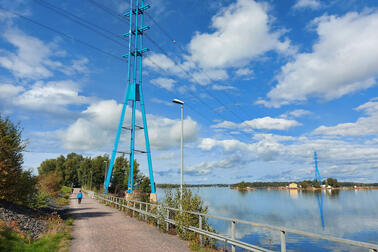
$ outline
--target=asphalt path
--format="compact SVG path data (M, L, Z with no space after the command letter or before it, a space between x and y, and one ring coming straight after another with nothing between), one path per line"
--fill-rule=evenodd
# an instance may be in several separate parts
M71 198L70 207L71 213L75 220L74 225L73 238L70 251L76 252L117 251L185 251L189 251L187 242L180 239L176 236L167 234L160 231L155 227L142 221L130 217L121 212L116 209L101 204L85 195L80 205L78 203L76 199L77 190L76 188Z

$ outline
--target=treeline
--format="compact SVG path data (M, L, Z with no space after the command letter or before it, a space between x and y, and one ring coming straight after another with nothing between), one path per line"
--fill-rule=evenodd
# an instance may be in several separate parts
M230 185L228 184L186 184L183 186L188 187L227 187ZM165 189L167 188L171 189L172 188L178 188L181 186L178 184L157 184L156 186L159 188Z
M42 162L38 168L39 176L52 176L61 179L61 184L71 187L78 187L83 186L89 189L98 190L102 190L104 185L105 173L108 167L109 161L108 155L93 157L83 157L82 155L74 153L70 153L66 157L62 155L55 159L48 159ZM111 179L111 183L109 188L109 192L117 194L127 190L128 184L129 160L121 156L116 158L113 168L113 173ZM139 191L149 193L150 191L150 182L149 178L140 173L139 165L134 159L133 180L134 188Z
M330 177L325 180L321 182L313 180L305 180L297 182L246 182L244 181L234 184L229 185L232 187L244 188L251 187L256 188L277 187L285 187L291 183L296 183L299 187L304 188L308 188L312 187L319 188L322 186L320 185L330 186L335 188L340 187L344 187L359 186L363 187L376 186L378 185L378 183L366 183L344 182L338 182L338 180Z

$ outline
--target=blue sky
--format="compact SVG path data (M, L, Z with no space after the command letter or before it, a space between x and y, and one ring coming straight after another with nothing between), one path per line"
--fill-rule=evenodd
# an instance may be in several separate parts
M171 102L174 98L183 99L185 119L184 179L186 183L231 183L239 181L282 181L313 179L313 152L318 151L320 173L324 177L334 177L343 181L377 182L378 176L378 89L377 85L378 65L378 14L376 1L331 1L309 0L287 1L169 1L153 0L144 24L151 26L144 44L151 50L143 60L143 84L150 138L155 179L157 183L179 183L180 108ZM113 0L103 3L96 0L72 1L16 1L0 1L1 7L29 18L32 22L10 12L0 10L0 113L24 127L23 137L28 141L24 167L34 169L45 159L72 152L93 156L111 152L127 82L127 63L120 57L127 52L127 41L120 38L128 29L128 19L116 16L128 8L128 1ZM138 155L137 160L141 163L142 171L147 172L145 155ZM144 141L140 131L137 135L137 147L143 149ZM127 149L129 137L125 133L120 149ZM35 22L49 27L40 27ZM138 109L137 120L141 119Z

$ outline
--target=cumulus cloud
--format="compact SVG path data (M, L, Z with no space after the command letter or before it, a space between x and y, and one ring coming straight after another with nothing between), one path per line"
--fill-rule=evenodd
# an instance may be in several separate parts
M235 71L235 75L238 77L242 77L245 80L250 80L254 78L254 71L252 69L246 68L240 68Z
M17 86L10 84L0 84L0 98L4 99L8 99L12 98L17 95L21 92L25 90L24 89L22 86Z
M296 118L308 115L312 114L311 113L310 111L301 109L297 109L297 110L290 111L285 113L280 116L284 118L290 117L292 117Z
M169 91L173 91L172 90L176 81L172 79L168 78L158 78L156 79L152 79L150 82L154 85L167 90Z
M272 20L269 17L267 12L268 6L265 4L247 0L238 0L237 2L225 8L219 13L212 18L211 28L215 31L211 33L196 33L189 45L189 51L194 62L197 62L201 67L207 68L239 67L247 64L252 60L270 50L281 51L288 51L290 48L290 41L281 41L282 32L272 30L270 25Z
M168 75L172 74L180 77L189 79L193 82L205 85L213 81L224 80L229 78L226 68L233 67L239 68L234 75L250 80L253 76L253 71L245 67L249 62L258 58L268 51L274 51L286 54L291 54L295 51L288 38L282 38L285 30L274 30L272 27L273 18L268 15L268 11L269 7L267 3L260 3L248 0L238 0L237 2L221 9L212 19L210 26L213 32L206 33L196 32L189 43L187 54L181 55L182 60L174 60L162 54L152 54L144 60L144 65L157 71L161 72L161 68Z
M55 58L65 55L65 52L59 50L56 42L46 43L35 37L26 34L16 28L12 28L5 31L3 34L5 40L16 48L16 52L14 52L3 50L0 51L0 66L10 71L16 78L24 78L36 80L36 79L47 78L53 76L52 70L60 71L66 74L82 73L87 71L86 65L88 62L88 58L75 59L68 65L63 64Z
M377 48L378 40L378 12L366 12L360 13L352 12L340 17L325 15L314 20L313 24L319 37L318 41L313 45L312 52L308 53L300 53L296 55L294 61L288 63L281 68L281 73L276 77L278 84L267 94L268 100L260 100L257 102L270 107L279 107L286 104L293 103L304 102L310 97L319 97L326 100L330 100L335 99L347 94L366 89L375 85L378 72L378 46Z
M245 164L245 162L240 155L232 155L230 158L217 161L203 162L190 166L185 168L185 173L186 175L197 176L201 176L206 175L212 172L213 169L230 169L238 167Z
M308 8L313 9L317 9L321 7L321 2L317 0L298 0L294 6L292 7L296 9Z
M105 146L109 146L113 143L120 116L122 105L117 103L113 100L106 100L93 103L84 111L81 113L81 117L72 124L60 135L64 146L68 150L89 150L98 149ZM155 115L147 114L150 145L154 149L163 150L178 146L180 141L181 133L181 121L167 118ZM189 143L195 141L197 137L198 124L189 117L184 120L184 135L185 143ZM144 137L143 130L136 131L136 143L140 146L144 146ZM140 111L136 111L136 121L141 122L141 115ZM130 122L129 118L131 111L127 109L126 113L127 115L124 123L126 126L126 121ZM124 139L128 141L129 139Z
M361 111L368 116L358 118L356 122L343 123L332 126L325 126L323 125L314 130L314 134L324 135L347 136L354 136L358 137L364 135L374 135L378 134L378 102L377 98L376 98L364 104L363 104L356 108L357 111Z
M213 86L212 84L212 89L217 90L234 90L237 89L233 86L227 85L222 85L214 84Z
M65 81L51 81L46 83L42 81L39 81L29 87L18 86L10 84L0 84L0 96L6 103L8 107L20 107L26 110L57 113L68 112L67 106L72 105L78 105L89 104L95 99L93 98L80 95L80 90L78 84L70 80Z
M246 131L250 131L254 129L258 129L279 130L289 130L287 129L294 127L299 126L302 124L294 120L281 118L273 118L268 116L266 117L253 119L251 120L245 121L240 124L228 121L224 121L220 123L210 126L213 128L237 129L240 129Z
M294 170L292 176L298 179L308 179L309 174L313 173L313 152L317 150L324 176L335 177L341 179L362 178L366 181L370 181L376 179L376 173L378 158L378 147L376 142L370 144L362 143L350 142L343 140L332 139L312 138L303 136L297 137L276 135L272 134L259 134L254 136L254 142L250 143L242 142L238 140L220 140L212 138L202 138L198 147L204 151L220 152L225 157L235 155L237 152L243 159L249 163L260 160L267 161L272 161L277 160L294 164L299 164L304 167L303 170Z
M16 29L8 29L2 36L11 44L17 48L17 53L5 52L4 51L0 57L0 66L5 68L12 72L14 76L22 78L26 77L35 79L40 78L44 78L52 76L52 72L48 69L48 65L52 65L58 62L51 61L50 57L52 53L51 46L46 45L45 43L35 37L29 36Z
M83 96L79 95L79 87L74 81L69 80L67 81L53 81L45 83L41 82L37 82L23 93L18 95L13 101L14 105L22 107L26 109L44 111L54 111L56 112L63 111L67 105L75 105L88 104L93 99Z

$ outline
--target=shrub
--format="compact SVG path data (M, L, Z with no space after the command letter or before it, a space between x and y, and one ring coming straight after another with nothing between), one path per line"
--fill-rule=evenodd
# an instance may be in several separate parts
M62 180L61 176L58 175L53 172L51 172L46 175L40 176L38 185L39 189L40 190L52 196L52 197L56 197L61 191L61 184Z
M47 193L40 191L37 192L39 193L36 193L34 198L33 199L30 203L29 206L33 208L40 208L47 207L48 205L49 200L51 197Z
M208 207L204 205L204 203L198 195L194 195L191 190L187 188L183 188L183 193L182 202L180 199L180 190L176 189L173 193L170 189L166 191L166 195L164 201L164 205L173 208L179 209L181 202L183 211L170 211L170 218L175 220L176 224L177 224L176 229L177 234L183 239L188 240L193 240L197 239L197 235L194 232L186 230L184 227L192 226L195 227L199 227L199 216L187 212L196 212L206 214L208 210ZM215 231L208 223L207 217L202 216L202 229L213 232ZM204 245L213 245L213 240L208 238L204 238Z

